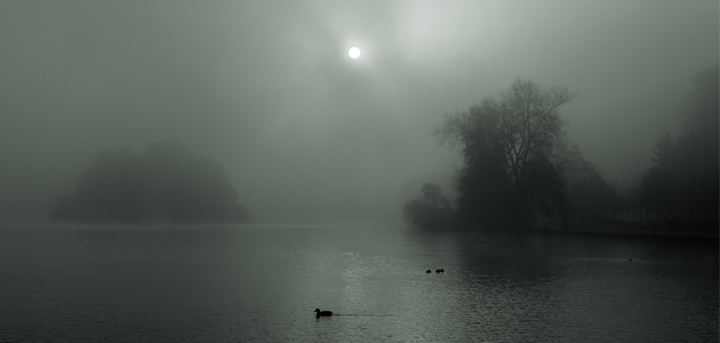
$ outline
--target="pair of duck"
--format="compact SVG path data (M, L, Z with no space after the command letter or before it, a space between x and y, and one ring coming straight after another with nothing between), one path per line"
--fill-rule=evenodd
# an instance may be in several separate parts
M434 272L439 273L444 273L444 269L438 269ZM433 272L429 269L425 272L427 273L431 273Z

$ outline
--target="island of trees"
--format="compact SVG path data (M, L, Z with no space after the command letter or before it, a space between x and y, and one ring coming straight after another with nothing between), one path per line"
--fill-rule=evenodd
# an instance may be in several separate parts
M461 228L483 230L521 230L531 228L562 228L597 226L626 226L673 229L677 226L687 230L718 229L719 163L719 80L718 64L697 74L693 79L694 88L684 101L681 112L685 122L680 135L675 139L668 133L660 138L651 157L653 164L633 186L624 188L613 185L603 178L594 166L583 158L577 146L568 142L565 132L566 123L560 116L560 108L573 100L573 95L565 88L553 87L547 88L530 81L516 80L496 97L487 98L465 111L448 115L434 133L442 143L461 150L465 165L456 175L454 184L457 195L454 205L435 184L426 184L422 189L422 195L406 202L404 217L410 228L435 229Z
M51 218L60 221L85 222L240 222L248 220L246 210L238 204L238 194L231 184L221 165L211 158L191 154L184 146L167 141L148 145L144 154L125 149L114 151L103 151L96 155L92 167L81 175L74 192L60 196L51 212Z

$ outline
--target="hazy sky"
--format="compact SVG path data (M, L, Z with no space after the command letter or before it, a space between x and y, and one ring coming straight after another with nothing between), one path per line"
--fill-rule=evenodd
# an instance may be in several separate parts
M142 151L148 142L170 139L221 162L239 192L241 201L257 221L400 220L403 202L419 194L423 182L437 182L450 193L451 177L460 163L457 152L438 145L431 132L446 113L464 109L508 87L515 78L531 79L543 85L567 86L578 98L562 109L570 139L609 181L630 182L649 166L654 143L666 131L678 132L678 103L691 88L693 74L718 62L720 8L717 0L521 1L82 1L20 1L0 0L0 220L36 219L44 215L58 194L71 190L77 178L100 150L127 147ZM355 45L363 51L358 61L349 59L346 52Z

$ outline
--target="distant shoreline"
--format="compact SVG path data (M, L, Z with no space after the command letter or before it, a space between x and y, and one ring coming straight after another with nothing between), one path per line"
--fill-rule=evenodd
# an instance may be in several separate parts
M598 228L589 228L581 230L550 230L546 231L542 230L534 230L533 233L561 236L590 237L609 237L626 238L676 240L690 240L715 241L717 244L720 236L718 232L693 232L674 230L676 231L664 231L641 229L632 229L612 227L600 227Z

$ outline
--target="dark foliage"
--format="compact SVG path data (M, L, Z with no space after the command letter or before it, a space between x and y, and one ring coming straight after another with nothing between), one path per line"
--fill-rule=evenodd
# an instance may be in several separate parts
M490 138L488 133L480 124L469 128L463 139L465 144L463 151L465 166L457 175L455 186L458 196L457 200L459 220L466 225L494 228L504 226L510 220L512 203L511 191L512 187L510 179L506 172L506 165L502 147ZM479 111L479 108L471 108L471 111Z
M571 183L567 187L567 194L569 206L569 214L575 217L587 218L590 222L589 225L599 224L618 208L618 195L616 191L596 170L588 175L583 176Z
M555 165L546 157L541 155L527 161L525 170L526 175L523 179L523 185L519 188L522 190L521 197L521 203L532 205L534 209L546 216L552 216L555 209L562 205L564 198L564 186L561 172L559 167ZM527 210L522 213L530 213Z
M404 218L408 226L413 229L436 230L446 229L450 226L453 215L453 210L449 199L444 196L440 187L431 183L427 183L422 188L422 195L407 202L404 208Z
M559 107L573 99L565 88L544 88L530 81L516 80L507 91L501 92L498 98L488 98L467 111L448 116L444 122L435 132L443 142L461 146L466 166L459 173L456 184L458 193L458 212L463 224L484 229L526 228L537 214L549 215L561 208L564 196L563 187L562 169L550 160L553 143L563 135L564 122L559 116Z
M608 215L616 211L619 205L619 196L615 187L609 184L591 164L583 158L577 145L570 145L563 141L559 140L553 143L552 160L560 172L565 195L560 210L562 217L561 227L567 229L573 226L596 225L606 224L608 220Z
M686 98L682 108L684 123L683 132L674 140L669 133L663 136L657 141L652 160L653 166L644 173L640 182L633 188L627 191L623 200L624 210L644 212L646 220L651 215L658 221L664 221L670 218L679 218L690 224L696 224L717 229L720 187L719 183L720 145L718 120L720 116L718 97L720 93L719 81L720 73L717 64L712 67L697 74L693 79L694 89Z
M101 152L95 157L93 166L81 176L74 193L60 196L51 214L52 219L66 221L104 221L137 222L142 221L165 222L237 222L246 220L246 210L237 204L238 196L220 164L210 158L191 155L183 146L169 142L148 145L145 155L126 150Z

